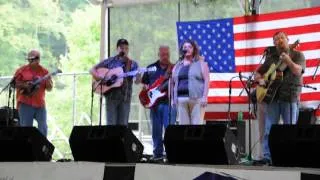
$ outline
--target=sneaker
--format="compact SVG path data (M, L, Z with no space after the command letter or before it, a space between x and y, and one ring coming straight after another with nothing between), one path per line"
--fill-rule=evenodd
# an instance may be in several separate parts
M164 157L152 157L149 159L150 163L164 163Z

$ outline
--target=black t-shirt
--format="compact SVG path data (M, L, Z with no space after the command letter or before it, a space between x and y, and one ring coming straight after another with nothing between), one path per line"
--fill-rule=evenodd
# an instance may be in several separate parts
M301 84L302 80L302 74L301 76L297 76L293 74L289 67L287 67L283 72L283 79L279 88L276 94L274 101L279 100L287 102L295 102L300 99L299 98L301 90L301 86L298 86ZM274 53L267 55L266 59L262 66L258 69L258 73L262 74L261 75L265 74L268 70L271 64L275 63L276 64L279 60L279 56L281 55L277 52L274 52ZM290 50L289 54L293 62L302 66L302 70L304 72L306 65L304 54L300 52L295 50Z

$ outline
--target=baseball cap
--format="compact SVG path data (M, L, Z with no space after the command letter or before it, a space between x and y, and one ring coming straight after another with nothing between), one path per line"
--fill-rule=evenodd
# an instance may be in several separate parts
M37 50L31 50L28 54L26 58L27 60L31 60L38 59L40 56L40 52Z
M119 39L117 42L117 47L119 47L121 45L129 45L128 41L125 39Z

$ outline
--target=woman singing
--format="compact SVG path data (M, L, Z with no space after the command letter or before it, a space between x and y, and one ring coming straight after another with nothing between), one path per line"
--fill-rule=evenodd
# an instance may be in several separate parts
M203 120L204 116L205 108L207 104L208 87L209 81L209 71L207 62L204 61L203 57L200 57L199 53L199 49L195 41L190 40L186 40L181 44L180 51L183 55L180 61L174 66L173 73L173 104L177 106L178 114L178 120L180 124L203 124Z

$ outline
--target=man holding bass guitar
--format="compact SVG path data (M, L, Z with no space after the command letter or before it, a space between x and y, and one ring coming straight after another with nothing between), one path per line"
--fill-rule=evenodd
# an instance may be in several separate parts
M154 72L148 72L143 74L142 81L144 85L144 90L153 89L151 86L155 84L155 82L159 82L158 87L159 85L159 91L164 93L162 97L156 100L154 104L150 104L149 108L150 108L150 116L152 123L152 128L153 150L153 160L157 161L163 159L163 137L162 139L163 132L163 128L166 128L170 124L169 119L169 104L168 91L169 77L171 73L173 66L170 62L170 50L168 46L161 45L158 54L159 58L156 62L149 65L148 67L152 67L154 66L158 69ZM146 100L142 100L142 95L140 92L140 100L142 101L150 101L150 99ZM142 103L146 108L146 104L143 102ZM157 94L153 94L155 96ZM152 94L151 96L152 99Z
M111 89L104 93L106 100L107 125L128 125L132 92L133 77L127 77L120 80L124 80L120 87L115 87ZM106 59L102 61L93 67L90 71L94 79L98 81L107 78L105 77L109 72L104 73L99 73L99 69L103 68L111 71L114 69L119 69L123 70L123 73L131 71L134 71L138 69L138 65L136 61L131 60L128 56L129 50L129 42L125 39L119 39L116 44L118 55ZM137 74L135 82L137 85L141 79L139 74ZM115 81L119 80L116 77L114 80ZM94 87L95 88L100 88L98 86Z
M265 125L263 143L264 163L270 165L271 163L271 156L268 142L270 130L272 125L278 123L280 116L282 117L284 124L295 124L297 120L299 111L298 106L299 96L300 98L302 75L305 69L306 64L304 54L294 49L295 45L291 47L288 43L289 39L285 32L280 31L273 34L273 42L275 47L274 52L269 52L266 56L266 60L257 71L254 79L260 84L257 88L257 97L258 101L266 103L265 108L266 108L265 119Z
M48 76L48 70L40 65L40 52L37 50L31 50L27 56L28 64L21 67L17 70L15 74L13 79L15 82L15 86L17 89L17 106L19 114L20 122L20 126L33 126L33 119L35 118L38 123L38 128L41 133L45 136L47 136L47 115L45 103L45 90L49 91L53 88L53 83L50 76ZM33 81L40 78L44 77L45 75L47 78L40 82L38 88L33 91L29 90L33 88Z

